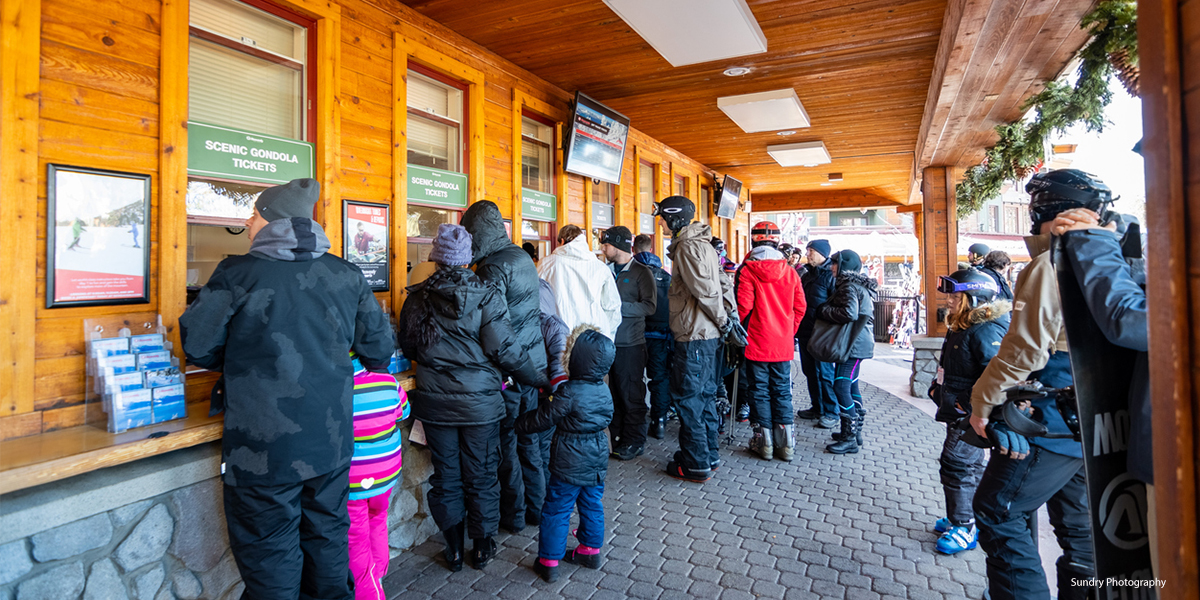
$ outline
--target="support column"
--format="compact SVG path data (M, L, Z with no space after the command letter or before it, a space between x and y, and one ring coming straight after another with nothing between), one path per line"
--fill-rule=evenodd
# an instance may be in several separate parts
M957 251L958 235L955 190L956 176L954 167L929 167L924 169L922 186L923 206L919 219L922 285L926 299L927 335L931 337L944 337L947 331L944 321L937 317L942 300L937 291L938 277L954 272L957 267Z

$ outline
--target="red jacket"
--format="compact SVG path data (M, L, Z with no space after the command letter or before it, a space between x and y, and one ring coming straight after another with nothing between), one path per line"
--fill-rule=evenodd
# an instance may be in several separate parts
M783 260L746 261L741 269L737 291L738 312L746 326L748 334L748 345L745 352L746 359L763 362L792 361L794 349L794 338L806 310L806 303L800 280L795 270Z

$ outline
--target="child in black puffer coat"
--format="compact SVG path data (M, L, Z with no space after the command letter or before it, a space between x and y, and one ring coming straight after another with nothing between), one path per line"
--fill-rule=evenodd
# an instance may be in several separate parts
M948 294L949 310L946 320L948 331L943 345L937 378L929 390L930 397L938 404L936 419L947 424L947 433L940 459L940 476L945 495L948 516L937 521L934 530L942 534L936 545L938 552L953 554L975 548L977 540L972 501L984 469L985 449L971 445L961 438L968 429L973 386L997 352L1011 320L1011 303L997 298L998 289L991 277L973 268L959 271L939 281L939 290Z
M602 499L609 455L608 439L605 431L613 417L613 402L610 390L603 379L613 364L615 353L614 343L594 326L581 324L571 333L563 358L569 379L560 385L552 400L518 418L514 427L518 433L536 433L555 427L550 460L550 477L540 525L539 556L533 569L548 582L556 581L558 562L564 555L570 518L575 506L579 506L580 524L576 534L579 544L571 553L569 561L594 569L600 566L600 553L605 531Z

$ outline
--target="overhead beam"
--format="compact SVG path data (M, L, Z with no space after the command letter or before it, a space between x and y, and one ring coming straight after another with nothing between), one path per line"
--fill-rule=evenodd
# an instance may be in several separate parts
M839 209L880 208L900 206L899 204L882 196L863 190L825 190L809 192L804 191L781 193L755 194L752 205L753 212L791 212Z

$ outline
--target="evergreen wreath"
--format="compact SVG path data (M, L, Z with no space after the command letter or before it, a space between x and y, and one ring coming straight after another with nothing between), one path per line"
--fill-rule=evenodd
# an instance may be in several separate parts
M1032 174L1044 159L1045 142L1052 132L1061 132L1078 123L1084 123L1088 132L1102 132L1105 124L1104 110L1113 98L1107 81L1114 74L1132 96L1139 96L1136 2L1129 0L1103 0L1082 19L1081 27L1089 29L1090 41L1075 55L1079 63L1074 87L1062 81L1049 81L1043 91L1027 100L1022 107L1023 113L1035 108L1037 115L1031 120L996 126L999 142L987 151L982 163L966 170L964 180L956 186L958 217L963 218L980 210L986 202L1000 196L1005 181L1016 182Z

